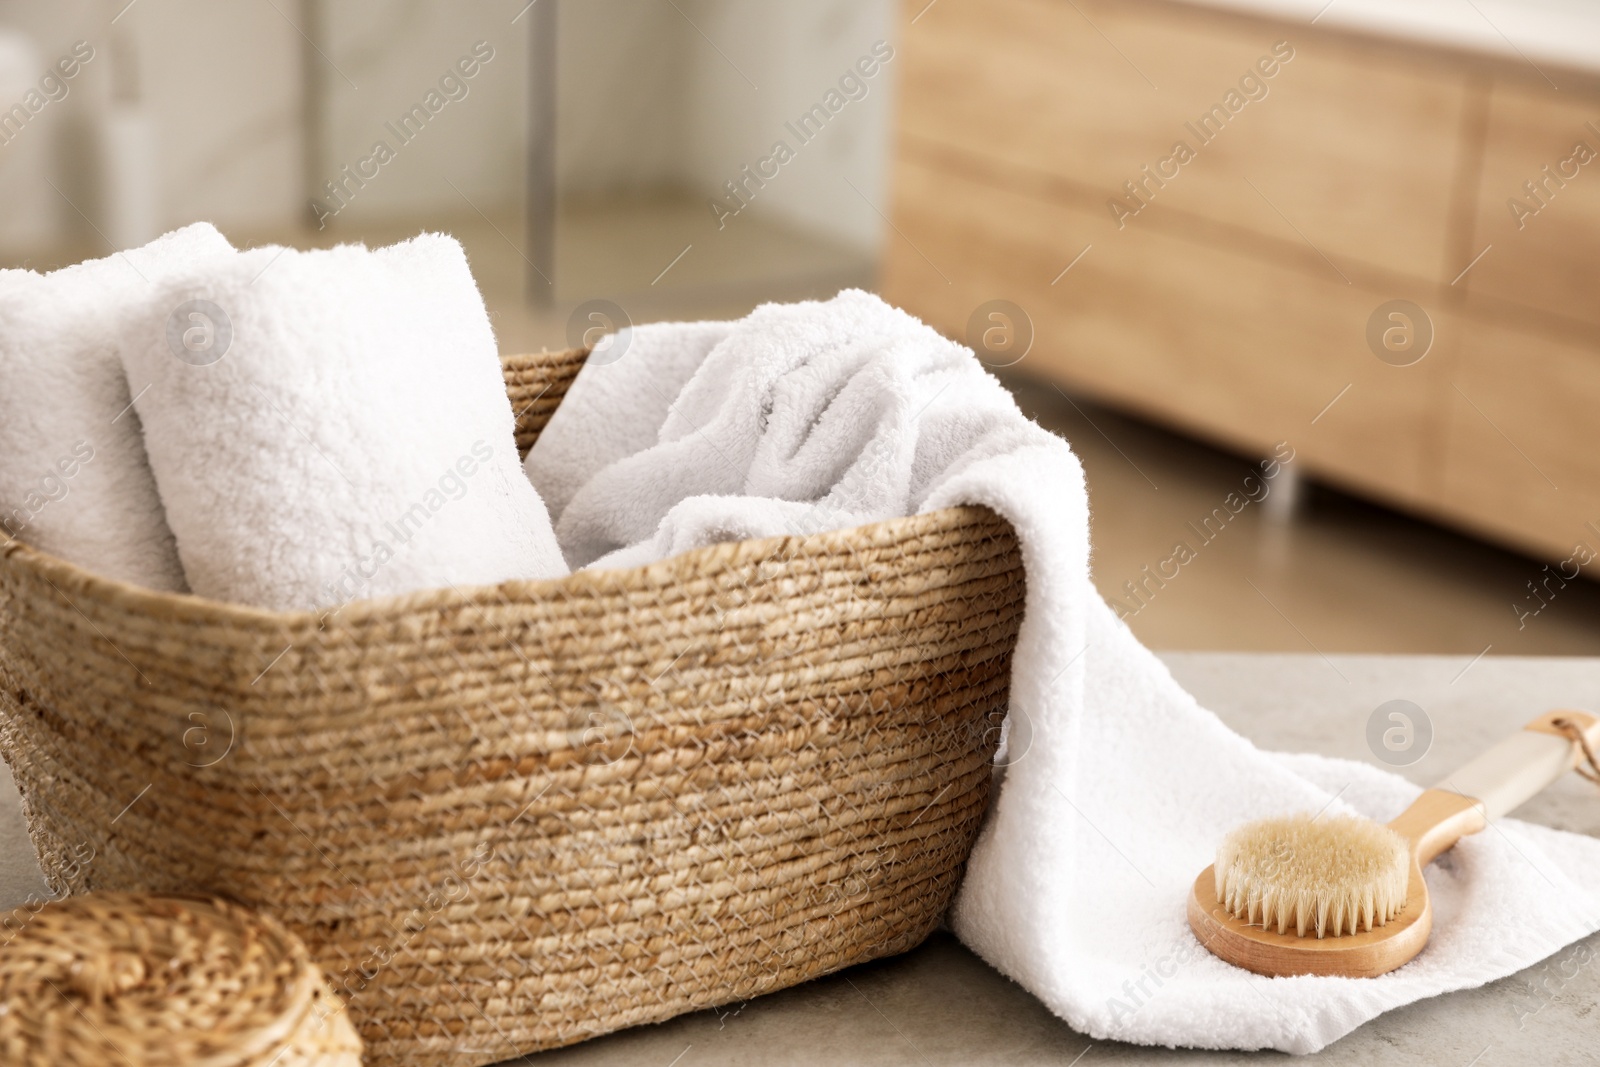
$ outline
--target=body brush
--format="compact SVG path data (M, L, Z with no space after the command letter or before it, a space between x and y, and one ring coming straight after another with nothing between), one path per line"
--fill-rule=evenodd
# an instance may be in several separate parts
M1203 945L1221 959L1259 974L1373 977L1398 968L1422 951L1431 930L1432 913L1422 868L1465 836L1512 810L1588 759L1592 767L1600 740L1600 718L1566 710L1541 716L1429 789L1387 827L1357 816L1286 816L1251 823L1230 833L1219 848L1215 864L1199 874L1188 902L1188 922Z

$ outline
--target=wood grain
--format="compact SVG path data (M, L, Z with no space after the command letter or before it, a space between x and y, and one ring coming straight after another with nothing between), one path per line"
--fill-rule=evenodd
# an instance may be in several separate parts
M1585 346L1488 323L1478 323L1458 337L1459 367L1447 389L1442 475L1431 502L1441 513L1509 545L1558 561L1568 560L1580 540L1600 552L1600 400L1600 356Z
M1214 868L1208 867L1196 878L1186 907L1189 924L1202 945L1219 958L1254 973L1275 977L1311 975L1371 978L1387 973L1411 960L1425 945L1433 927L1431 903L1420 869L1413 869L1408 885L1407 900L1399 916L1372 931L1321 939L1279 933L1235 919L1216 898Z
M1511 301L1546 313L1591 324L1600 324L1600 300L1596 300L1595 283L1600 274L1600 97L1591 92L1558 92L1546 87L1501 80L1492 89L1474 227L1474 254L1489 249L1463 280L1470 293ZM1581 142L1595 157L1585 165L1574 160L1574 150ZM1525 186L1535 182L1534 194Z
M1177 212L1229 223L1287 243L1311 242L1333 262L1376 266L1422 280L1439 280L1446 270L1447 228L1461 114L1467 98L1465 72L1426 63L1398 64L1337 36L1170 4L1042 0L944 0L904 30L901 119L903 134L1073 183L1081 203L1110 216L1109 199L1127 197L1124 182L1143 182L1149 205L1127 224L1145 228ZM1207 144L1193 127L1250 73L1266 95L1245 103ZM1182 140L1196 150L1195 158L1161 186L1144 176ZM1287 41L1294 58L1279 64L1271 55L1278 41ZM1255 65L1265 59L1275 75L1263 78Z

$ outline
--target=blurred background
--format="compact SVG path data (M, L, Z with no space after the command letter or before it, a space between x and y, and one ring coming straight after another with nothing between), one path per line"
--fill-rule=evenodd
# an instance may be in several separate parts
M580 344L627 322L743 315L759 302L829 296L845 285L872 288L974 348L1035 418L1071 439L1089 472L1098 586L1154 648L1491 653L1600 653L1600 419L1600 63L1600 12L1583 0L1172 0L59 0L0 4L0 263L44 269L112 253L194 220L211 220L237 245L387 243L429 228L464 242L505 351Z

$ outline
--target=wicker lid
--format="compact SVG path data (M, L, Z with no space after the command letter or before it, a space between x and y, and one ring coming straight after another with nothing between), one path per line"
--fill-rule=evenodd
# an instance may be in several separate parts
M220 899L167 897L122 893L95 893L9 913L4 928L14 932L0 954L0 1062L18 1067L59 1067L64 1064L184 1065L195 1067L359 1067L361 1044L342 1007L299 939L276 921Z

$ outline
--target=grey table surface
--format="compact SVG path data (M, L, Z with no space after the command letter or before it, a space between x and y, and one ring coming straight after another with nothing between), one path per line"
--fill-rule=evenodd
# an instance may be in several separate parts
M1011 1065L1202 1064L1215 1067L1281 1058L1275 1053L1229 1053L1149 1048L1090 1039L1076 1032L942 931L915 950L745 1003L694 1014L510 1062L549 1067L721 1067L734 1064ZM1372 712L1390 700L1409 700L1423 711L1433 733L1426 754L1400 772L1426 785L1538 713L1558 706L1600 710L1600 658L1500 658L1172 653L1163 657L1179 681L1234 728L1265 748L1306 751L1379 762L1367 739ZM1426 1000L1382 1016L1311 1058L1327 1064L1571 1065L1600 1063L1600 934L1524 972L1483 987ZM8 775L0 775L0 906L10 907L44 890ZM1573 775L1526 805L1517 816L1566 829L1600 836L1600 790Z

